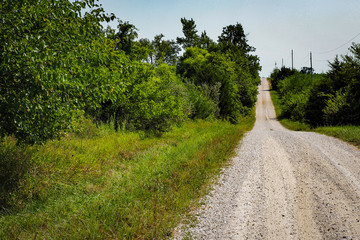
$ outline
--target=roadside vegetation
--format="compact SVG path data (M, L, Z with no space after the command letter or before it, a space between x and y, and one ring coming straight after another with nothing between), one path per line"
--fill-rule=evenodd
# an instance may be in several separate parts
M301 72L287 68L275 69L271 75L270 80L272 88L272 97L280 122L286 127L292 130L310 131L314 131L340 138L359 146L360 138L360 77L359 73L360 65L360 44L353 43L349 50L351 54L335 58L333 62L329 63L331 68L326 74L311 74L312 70L306 72L304 68Z
M195 206L196 200L207 192L208 186L233 154L234 150L245 131L251 130L254 120L254 116L241 119L241 124L236 125L218 120L210 122L201 120L188 122L166 133L161 137L146 137L140 132L116 132L105 126L99 129L90 126L85 135L73 135L41 145L17 147L14 138L6 138L1 146L0 153L8 161L10 170L13 174L11 179L1 179L7 189L1 189L2 202L7 204L0 217L0 239L86 239L90 238L95 239L164 239L172 234L172 230L186 213Z
M194 20L182 18L183 36L173 40L166 40L163 34L156 35L153 40L138 39L137 28L129 22L118 19L112 14L105 13L101 7L91 0L77 1L60 0L56 1L5 1L0 6L1 33L0 104L0 239L82 239L93 238L116 239L151 239L164 238L171 235L171 230L181 218L207 190L208 185L228 160L244 133L252 128L260 67L258 57L252 54L256 49L249 46L242 25L238 23L226 26L216 42L209 38L205 31L199 34ZM101 23L118 20L117 29L104 28ZM179 55L182 47L183 55Z

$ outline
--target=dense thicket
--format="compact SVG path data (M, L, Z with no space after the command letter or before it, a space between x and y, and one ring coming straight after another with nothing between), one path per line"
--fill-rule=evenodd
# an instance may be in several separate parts
M105 14L102 8L92 0L76 1L62 0L56 1L30 0L24 1L3 1L0 7L0 43L1 47L0 84L0 136L13 135L20 140L31 143L40 142L57 137L70 132L81 131L81 119L90 118L98 122L113 122L115 128L139 129L158 133L168 130L171 125L187 118L215 118L219 117L236 122L239 114L246 114L247 110L253 106L256 98L256 87L259 82L258 72L260 69L258 57L250 54L255 49L247 44L246 36L240 24L226 26L217 43L210 39L204 31L198 36L194 20L181 19L183 26L184 37L173 40L165 40L163 34L159 34L151 41L147 39L137 39L137 28L130 23L119 20L118 29L103 29L101 22L113 20L115 16ZM178 57L181 45L185 50L184 56Z
M270 79L272 84L276 86L281 98L283 114L286 117L299 121L309 123L314 126L327 125L342 125L347 124L360 125L360 45L354 43L350 48L350 54L336 58L330 63L330 70L325 74L320 75L316 74L313 75L301 73L284 68L274 70Z

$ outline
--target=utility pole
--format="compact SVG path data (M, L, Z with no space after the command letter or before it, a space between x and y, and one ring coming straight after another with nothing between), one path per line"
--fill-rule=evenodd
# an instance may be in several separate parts
M292 71L294 67L293 60L294 53L292 49L291 51L291 55L292 63Z
M282 57L282 69L284 66L284 61Z
M277 69L277 62L275 60L275 69Z
M313 81L313 71L312 58L312 52L310 52L310 65L311 77Z

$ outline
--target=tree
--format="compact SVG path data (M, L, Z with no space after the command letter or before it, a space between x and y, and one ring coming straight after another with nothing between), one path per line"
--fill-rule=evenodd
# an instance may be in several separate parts
M117 25L118 31L115 35L115 38L117 41L116 49L124 51L127 55L130 55L132 50L133 45L135 40L138 36L137 31L138 30L134 25L129 23L128 21L124 22L122 20L118 20L119 22L118 27Z
M207 50L198 48L188 48L179 62L178 70L181 75L189 81L200 87L207 85L209 88L218 89L219 93L212 94L218 98L213 101L217 100L218 107L220 110L220 116L225 119L229 119L233 123L237 123L239 115L243 109L239 94L239 90L237 82L237 77L235 67L235 63L231 61L223 54L215 52L209 53Z
M219 36L218 41L219 45L223 52L225 52L230 49L234 52L235 49L243 54L244 54L255 51L255 48L254 48L247 44L248 41L241 24L237 23L236 25L230 25L226 27L223 28L223 33Z
M314 73L314 69L309 67L302 67L301 71L300 72L304 74L310 74Z
M280 81L296 73L297 72L295 69L291 69L286 67L282 67L281 69L276 68L271 74L270 77L271 86L273 90L278 90L278 85Z
M143 38L138 41L134 42L132 48L131 53L132 51L132 58L133 60L146 62L151 64L155 64L154 55L154 51L153 46L150 40L145 38Z
M116 94L120 94L123 89L116 79L121 79L121 73L115 69L109 70L109 65L114 64L123 57L112 51L113 47L110 40L105 39L100 22L112 20L114 16L105 15L103 9L91 0L73 2L68 0L48 1L43 0L31 1L13 0L15 1L2 1L0 8L0 46L0 54L1 58L0 71L0 135L14 135L20 140L33 143L60 136L63 132L77 129L78 118L84 114L85 106L96 109L104 98L112 99ZM84 13L86 7L92 10Z
M165 63L171 65L175 65L176 62L178 58L178 54L180 50L180 49L176 42L172 40L163 40L164 35L163 34L159 34L154 37L154 39L151 44L153 49L154 49L154 55L155 63L159 64L161 63Z
M215 42L207 35L206 31L203 31L201 34L199 41L199 47L205 49L212 51L216 46Z
M199 37L197 34L196 26L195 22L191 17L190 21L185 18L181 18L182 28L183 33L185 37L183 38L177 38L177 43L181 45L182 45L184 50L189 47L194 47L198 46L199 42Z

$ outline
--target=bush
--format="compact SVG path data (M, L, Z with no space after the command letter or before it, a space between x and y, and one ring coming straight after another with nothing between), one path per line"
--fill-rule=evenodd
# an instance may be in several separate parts
M336 57L330 65L330 70L322 81L311 91L309 103L306 110L306 118L311 124L316 126L325 124L340 125L346 124L359 125L360 123L360 76L359 72L360 64L360 44L355 44L349 49L351 54L340 57L342 58Z
M350 106L348 102L347 101L347 92L344 92L340 90L334 95L329 95L331 96L327 99L325 108L323 110L324 115L324 119L327 125L341 125L347 122L348 121L347 116L348 118L347 114L350 110Z
M277 68L272 72L270 76L271 88L274 90L278 90L278 85L280 82L282 80L288 77L289 77L297 72L295 69L285 68L287 67L282 67L281 69L277 69Z
M237 82L238 75L236 74L235 63L226 58L226 56L220 53L210 53L206 50L198 48L188 48L183 57L182 57L178 66L178 71L184 78L198 86L204 86L204 84L211 88L221 84L219 91L219 102L218 106L220 110L220 117L228 119L235 124L243 107L240 100L239 89Z
M211 87L205 83L201 86L197 86L192 83L187 83L187 100L190 106L190 112L189 117L192 119L213 119L218 117L220 112L219 105L219 94L220 84L218 83Z
M149 64L133 62L132 71L124 80L124 90L127 94L122 94L114 100L108 100L103 102L101 111L97 118L98 120L110 122L113 116L115 120L115 126L123 126L127 129L132 130L144 130L148 132L152 132L157 134L169 130L170 126L175 123L183 120L185 116L183 107L185 90L183 84L176 75L175 67L162 64L156 68Z
M279 95L281 99L281 107L282 117L288 118L297 121L302 122L306 122L306 112L311 94L312 89L322 80L323 76L318 74L313 75L305 74L297 72L292 75L281 80L278 84L278 89Z

